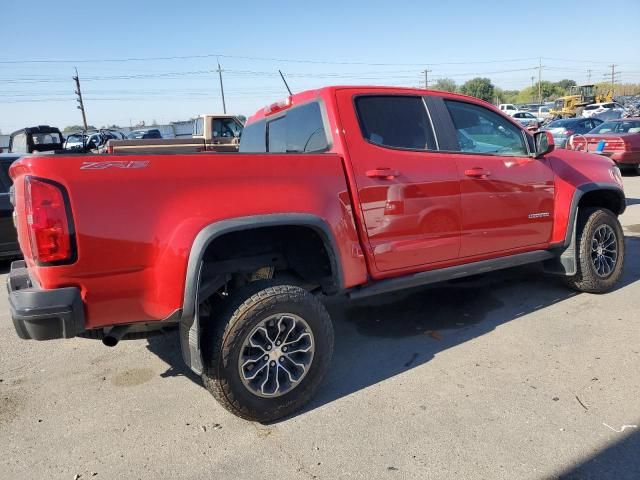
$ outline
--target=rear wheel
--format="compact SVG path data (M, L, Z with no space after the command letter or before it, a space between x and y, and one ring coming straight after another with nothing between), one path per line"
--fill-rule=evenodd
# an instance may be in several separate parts
M622 273L624 260L624 238L622 228L616 216L608 209L586 208L580 213L578 220L576 244L577 256L577 274L567 278L567 283L573 288L581 292L596 293L603 293L610 290L619 279Z
M241 288L226 301L226 308L220 316L212 319L212 324L205 331L203 346L205 361L203 380L206 387L226 409L243 418L261 422L272 421L295 412L310 400L318 388L328 368L333 350L333 328L329 316L324 307L315 296L298 286L278 284L272 281L258 281Z

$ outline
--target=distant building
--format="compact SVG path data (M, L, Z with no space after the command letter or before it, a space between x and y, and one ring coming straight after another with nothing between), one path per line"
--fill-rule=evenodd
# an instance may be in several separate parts
M10 135L0 135L0 150L7 151L9 145Z

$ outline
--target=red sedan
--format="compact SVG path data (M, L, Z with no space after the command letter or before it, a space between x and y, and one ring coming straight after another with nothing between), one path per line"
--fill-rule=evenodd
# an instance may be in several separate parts
M633 168L639 168L640 162L640 118L629 118L606 121L597 127L584 135L576 135L570 138L569 148L575 150L587 151L604 155L609 157L617 163L620 167ZM604 148L598 153L598 146L603 140Z

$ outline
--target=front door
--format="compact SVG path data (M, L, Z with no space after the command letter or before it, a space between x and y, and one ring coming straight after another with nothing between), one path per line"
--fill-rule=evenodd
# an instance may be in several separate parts
M458 172L453 158L436 153L437 144L424 100L418 95L391 95L385 93L354 96L353 91L346 89L337 92L338 105L344 129L364 225L369 245L367 254L379 271L401 270L458 258L460 246L460 196Z
M537 159L530 156L526 136L522 129L492 110L476 103L454 100L444 100L457 141L457 152L454 156L458 165L461 181L462 227L461 240L461 257L489 254L545 244L551 239L554 214L554 174L547 158Z

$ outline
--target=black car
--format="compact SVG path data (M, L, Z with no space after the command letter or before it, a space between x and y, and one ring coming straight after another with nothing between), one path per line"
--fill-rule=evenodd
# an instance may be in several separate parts
M12 182L8 174L9 166L16 160L22 156L13 154L0 154L0 259L19 257L21 254L13 221L13 207L10 200L10 190Z
M555 143L557 147L564 148L570 136L576 134L585 134L602 123L602 120L595 118L571 118L567 119L563 119L555 120L539 129L548 131L552 134Z
M163 138L161 132L157 129L149 129L147 130L136 130L131 132L128 136L129 139L159 139Z

